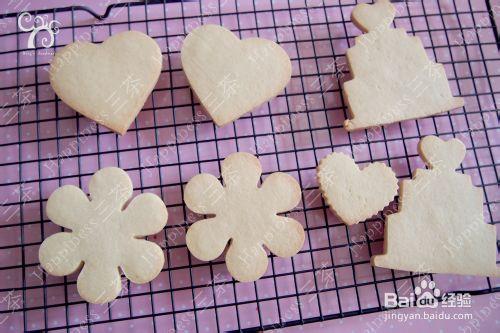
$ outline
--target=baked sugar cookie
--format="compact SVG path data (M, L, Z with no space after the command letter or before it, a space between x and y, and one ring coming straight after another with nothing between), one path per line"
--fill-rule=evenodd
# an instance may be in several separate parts
M140 32L134 31L126 31L110 37L101 44L77 41L57 51L51 63L50 70L50 83L57 95L68 105L76 111L122 135L127 131L153 89L159 77L162 66L162 55L158 44L150 37Z
M93 175L89 184L90 198L76 186L68 185L59 188L48 199L46 211L49 218L55 223L72 231L53 234L44 240L40 247L39 258L41 266L51 275L60 276L68 275L83 267L78 276L77 289L82 298L91 303L105 303L113 300L118 296L122 287L119 266L128 279L136 283L146 283L155 278L160 272L164 263L164 256L162 250L158 245L142 238L160 232L166 224L168 215L165 205L159 197L151 193L140 194L127 204L132 195L133 188L130 178L122 169L111 167L100 170Z
M388 205L397 193L398 185L398 181L394 173L391 168L382 163L376 162L369 165L362 170L360 170L353 159L342 153L336 153L334 152L321 160L317 170L317 176L321 191L327 203L332 210L342 221L348 225L352 225L371 217Z
M190 32L184 41L181 51L182 67L193 90L208 113L218 126L223 126L237 119L241 116L276 96L284 89L291 77L291 62L286 52L277 44L270 40L259 38L238 39L232 32L221 26L215 25L203 25Z
M185 189L184 200L188 208L199 214L211 214L216 216L193 223L186 234L186 243L191 253L200 260L207 261L215 259L222 254L230 241L225 258L228 271L236 280L244 282L255 281L265 273L268 265L268 258L263 246L279 257L289 257L298 253L304 242L305 237L303 227L294 219L277 215L293 208L299 203L301 196L300 187L294 178L281 172L273 173L265 179L261 187L257 187L262 171L258 158L248 153L235 153L228 156L222 163L221 170L224 186L211 174L198 174L189 181Z
M445 273L490 276L500 277L500 269L496 265L497 241L495 226L484 223L482 189L473 186L470 176L455 172L466 154L466 148L459 139L444 141L434 136L428 136L419 141L419 153L430 169L417 169L411 180L404 180L400 189L400 198L399 212L388 216L386 221L384 235L384 254L371 257L374 266L408 271L430 273Z
M408 36L403 29L394 29L390 27L395 15L395 9L389 0L377 0L374 5L360 4L355 7L352 13L352 21L364 34L355 38L355 46L347 50L347 59L353 79L344 83L343 89L347 100L350 119L343 122L346 130L354 130L392 123L404 120L425 117L463 106L464 102L462 98L453 97L448 82L443 65L429 61L420 39L415 36Z

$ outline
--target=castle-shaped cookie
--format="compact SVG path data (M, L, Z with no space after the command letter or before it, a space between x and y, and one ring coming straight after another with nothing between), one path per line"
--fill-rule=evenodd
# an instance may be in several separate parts
M482 189L474 187L469 176L455 172L465 155L465 147L460 140L454 139L445 142L434 136L427 136L419 142L419 153L430 169L417 169L412 180L405 180L400 187L399 212L388 216L386 221L384 243L384 254L372 257L372 264L375 266L417 272L465 274L469 275L500 276L500 270L496 265L497 242L495 226L483 222L483 206Z
M377 0L373 5L363 4L357 5L352 12L352 21L364 34L355 38L355 46L347 50L347 59L353 79L346 82L343 87L348 104L350 118L345 121L344 126L346 130L353 130L397 122L404 120L425 117L463 106L464 102L462 98L453 97L448 82L443 65L430 61L419 38L415 36L408 36L405 30L391 28L391 24L395 16L396 8L387 0Z

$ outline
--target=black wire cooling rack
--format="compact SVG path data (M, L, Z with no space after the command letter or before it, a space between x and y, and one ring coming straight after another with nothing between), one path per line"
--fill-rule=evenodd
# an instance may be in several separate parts
M349 75L344 56L358 34L348 18L355 1L240 1L229 0L176 3L153 1L142 3L119 3L103 8L103 16L83 5L34 11L29 14L60 22L53 47L41 46L42 33L36 38L33 50L27 47L28 32L21 31L16 21L24 8L14 8L20 12L0 15L0 64L2 107L0 158L1 217L0 222L0 322L1 332L51 330L73 332L115 329L122 331L217 331L270 329L382 311L384 291L407 295L422 276L370 267L369 257L382 251L383 220L385 213L349 229L332 215L320 197L314 174L318 161L333 149L351 153L358 162L382 161L392 166L400 179L410 177L412 169L423 166L415 150L419 138L428 134L460 138L467 145L467 157L460 170L472 176L474 184L483 188L485 220L498 226L498 156L499 146L498 125L499 70L498 37L492 16L499 9L481 1L399 2L395 24L422 38L429 56L444 64L453 90L467 100L464 108L437 116L387 126L374 133L369 130L347 134L341 126L347 112L340 85ZM160 194L169 208L169 223L162 234L151 238L163 246L167 260L161 275L148 285L139 286L124 282L124 289L116 302L101 306L87 304L76 295L75 275L59 279L45 275L38 264L37 253L42 240L58 230L44 215L47 198L56 187L70 183L85 188L90 176L99 168L111 165L122 167L132 176L136 192L146 191ZM279 169L299 179L303 191L302 204L290 214L304 225L307 235L303 250L291 260L270 256L269 270L261 280L248 284L235 283L226 272L222 258L208 263L198 261L188 255L184 238L186 227L198 218L182 205L183 186L195 173L208 172L218 175L221 160L233 151L249 151L259 156L266 175ZM120 137L68 109L51 91L46 70L54 51L78 38L98 42L118 31L133 29L146 32L160 44L163 52L163 69L158 85L128 133ZM292 79L284 93L254 112L221 129L216 127L204 114L186 82L179 63L179 48L186 33L204 22L223 24L241 37L258 36L277 40L289 53L293 66ZM467 290L474 295L500 291L499 279L426 275L444 290Z

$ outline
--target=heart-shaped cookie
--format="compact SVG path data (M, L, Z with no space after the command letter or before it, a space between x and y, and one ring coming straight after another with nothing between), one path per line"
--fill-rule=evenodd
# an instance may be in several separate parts
M183 68L191 87L208 113L217 125L222 126L231 122L265 102L276 96L284 88L291 78L291 62L286 52L277 44L269 40L258 38L252 38L240 40L230 31L221 26L213 25L203 25L192 31L185 39L181 51L181 59Z
M50 67L50 83L57 95L69 106L83 115L123 135L127 130L143 106L147 98L153 89L159 77L162 66L162 54L158 45L151 37L136 31L126 31L110 37L101 44L96 44L78 41L68 45L56 53Z
M367 3L356 5L351 14L351 19L358 28L364 32L384 29L390 25L395 16L396 10L389 0L378 0L373 4L365 4Z
M361 170L358 168L353 159L342 153L332 153L321 160L317 170L317 175L321 191L327 203L330 207L342 221L348 225L355 224L368 218L374 215L388 205L397 193L398 185L397 178L391 168L382 163L373 163Z
M458 139L453 139L445 141L435 136L426 136L418 143L418 150L424 161L428 166L434 169L438 168L456 170L464 158L466 153L466 149L463 143Z

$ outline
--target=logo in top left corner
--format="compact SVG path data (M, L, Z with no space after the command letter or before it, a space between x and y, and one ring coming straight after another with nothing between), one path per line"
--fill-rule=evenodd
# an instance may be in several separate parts
M40 40L41 44L44 48L48 48L54 45L54 36L59 33L59 26L62 24L56 20L49 20L48 17L37 15L33 17L29 12L22 12L18 17L17 23L20 30L24 32L31 32L28 39L27 49L35 49L35 38L37 34L41 32L45 34Z

